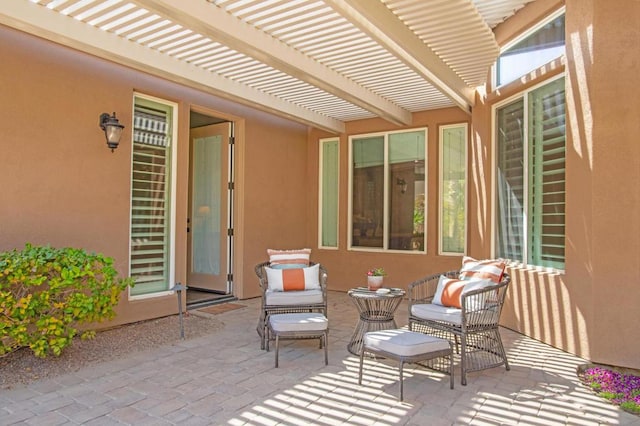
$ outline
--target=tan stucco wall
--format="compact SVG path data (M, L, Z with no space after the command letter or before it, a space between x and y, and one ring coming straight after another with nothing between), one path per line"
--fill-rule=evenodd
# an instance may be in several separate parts
M526 269L510 270L513 278L502 320L503 325L593 361L638 368L640 364L640 289L638 225L639 189L635 183L640 176L640 147L635 140L640 126L637 118L640 108L636 78L640 57L637 47L640 39L637 23L640 18L640 4L636 1L620 1L613 7L605 2L571 0L566 2L567 48L566 66L559 60L517 82L489 93L486 98L480 98L473 112L472 148L478 165L472 165L474 177L471 214L477 212L469 237L471 253L491 254L491 241L482 236L492 236L491 222L483 219L492 215L482 196L484 186L493 192L491 177L481 171L491 171L491 135L490 122L493 104L566 70L567 105L566 216L566 265L564 273L549 273ZM565 2L545 0L535 2L495 30L497 39L503 43Z
M639 214L640 145L637 141L640 107L636 78L640 60L637 47L640 43L640 2L627 0L617 3L615 9L607 2L571 0L566 2L567 36L567 60L555 61L519 81L477 97L470 130L468 254L479 258L492 256L493 151L491 128L492 105L566 71L567 97L566 270L554 272L542 272L532 268L510 269L512 280L502 320L502 325L593 361L640 368L640 265ZM388 284L402 287L421 276L458 267L460 258L435 256L437 236L437 125L468 119L458 110L425 112L415 115L412 128L427 125L429 129L428 166L428 254L377 254L347 251L347 218L348 135L398 129L382 120L366 120L348 124L346 135L341 135L341 164L339 250L315 250L315 258L329 267L329 288L343 291L351 287L364 284L364 272L372 266L383 266L389 271ZM504 44L565 3L557 0L537 0L495 29L497 41ZM309 239L317 244L317 195L309 200L309 212L316 218L310 222ZM333 136L312 130L309 139L311 164L317 164L318 138ZM317 187L317 165L310 176Z
M22 248L25 243L80 247L113 257L121 276L128 274L131 129L133 93L138 92L178 103L179 125L178 145L175 282L186 283L186 237L188 162L188 123L190 107L234 121L236 125L235 289L234 294L240 298L256 297L259 293L253 265L265 259L267 247L297 247L306 244L307 128L302 125L101 60L4 27L0 26L0 56L4 58L0 73L0 115L2 119L0 138L0 250ZM132 301L123 295L116 320L108 325L134 321L176 313L176 295ZM113 154L108 150L97 121L101 112L114 112L126 127L119 147Z
M570 160L574 189L568 201L573 219L568 230L568 243L571 255L576 255L576 261L566 272L575 286L590 291L590 313L587 317L591 358L602 362L640 367L640 238L640 187L636 184L640 179L640 145L637 140L640 130L640 92L637 79L640 66L640 2L632 0L617 1L614 7L606 2L591 0L584 1L572 0L567 2L567 14L573 18L567 26L568 48L571 52L567 67L569 100L573 106L568 117L571 140Z
M401 128L380 119L362 120L347 123L346 133L340 136L340 144L339 233L337 250L318 249L317 225L318 221L318 167L319 139L332 136L318 131L311 131L309 135L310 155L310 164L314 165L310 177L316 189L314 195L309 200L310 227L308 232L310 240L315 248L313 254L314 259L326 265L329 270L329 289L345 291L356 286L366 285L366 271L373 267L384 267L388 274L385 280L385 285L405 288L411 282L427 274L454 269L460 266L461 256L437 256L437 227L438 139L439 126L449 124L469 122L471 116L457 108L436 110L414 113L411 128L427 128L427 218L427 254L419 254L415 252L399 253L379 253L347 250L348 177L349 173L348 154L348 136L353 135L397 130Z
M513 280L503 318L503 325L594 361L640 368L640 293L639 190L640 166L639 124L640 100L637 83L640 1L620 0L615 4L593 0L567 0L567 61L554 63L539 72L479 98L471 116L457 109L415 113L413 127L428 126L428 160L427 255L347 252L347 135L399 129L383 120L366 120L350 123L341 137L341 168L339 250L317 249L318 139L329 135L213 96L164 81L0 27L0 90L2 126L0 133L0 250L22 247L25 242L82 247L115 257L118 270L127 273L130 155L130 136L125 132L121 146L113 155L107 150L97 123L99 113L116 111L124 124L129 128L134 90L178 102L182 124L192 104L231 117L237 123L236 228L236 293L241 298L259 295L252 266L266 258L266 248L313 247L313 258L329 268L329 288L342 291L364 283L364 274L371 266L383 266L389 273L387 285L405 287L410 281L430 273L457 268L461 258L437 256L437 125L470 121L470 158L468 254L478 257L492 256L492 171L491 106L522 89L566 70L567 84L567 243L565 272L553 273L511 269ZM503 44L563 1L536 0L495 30L497 40ZM123 322L176 312L175 296L120 305L118 321ZM177 223L186 223L186 194L187 158L184 143L179 154L179 185ZM177 234L176 281L185 280L185 229ZM185 139L186 127L182 125L179 139Z

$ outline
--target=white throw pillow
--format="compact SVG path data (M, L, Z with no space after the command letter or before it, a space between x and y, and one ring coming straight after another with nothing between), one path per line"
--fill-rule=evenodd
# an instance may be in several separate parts
M268 288L273 291L299 291L316 289L320 289L319 272L319 264L308 267L300 268L278 269L267 267L265 269L267 276Z

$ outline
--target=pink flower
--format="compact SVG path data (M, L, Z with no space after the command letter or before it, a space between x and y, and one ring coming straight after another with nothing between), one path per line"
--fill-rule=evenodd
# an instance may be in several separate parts
M384 268L380 267L376 268L374 268L370 269L367 273L368 276L386 276L386 272L385 272Z

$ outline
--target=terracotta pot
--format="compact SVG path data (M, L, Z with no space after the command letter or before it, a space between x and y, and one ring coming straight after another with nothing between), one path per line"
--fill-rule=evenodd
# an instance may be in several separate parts
M383 281L384 277L382 276L367 276L367 279L368 289L374 291L380 289L383 285Z

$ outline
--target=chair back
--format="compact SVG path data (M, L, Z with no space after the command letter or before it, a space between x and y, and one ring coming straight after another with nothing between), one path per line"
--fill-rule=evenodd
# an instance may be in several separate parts
M492 286L468 292L461 296L461 301L464 308L462 311L462 323L469 327L485 327L488 325L497 325L499 321L506 294L510 280L510 276L505 273L500 283Z
M268 289L268 283L267 274L265 268L270 266L270 262L266 261L258 264L253 268L259 280L259 284L263 293ZM324 294L326 293L327 281L328 273L324 266L320 264L319 267L319 279L321 288ZM316 262L310 262L308 266L313 266L317 264Z

